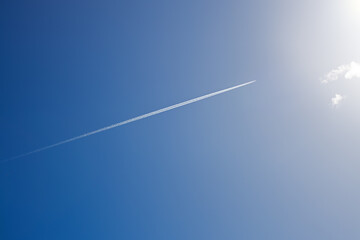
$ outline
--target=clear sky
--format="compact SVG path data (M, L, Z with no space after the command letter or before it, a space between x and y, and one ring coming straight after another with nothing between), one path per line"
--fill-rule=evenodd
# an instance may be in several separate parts
M272 239L276 240L301 239L360 239L360 199L360 125L360 3L355 0L309 0L301 1L269 0L235 1L231 0L133 1L97 0L33 1L5 0L0 2L0 160L26 152L186 100L256 79L256 83L218 96L102 133L0 165L0 239Z

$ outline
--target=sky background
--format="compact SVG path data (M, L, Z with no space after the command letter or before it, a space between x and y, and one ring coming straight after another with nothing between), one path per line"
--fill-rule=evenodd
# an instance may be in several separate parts
M33 1L0 1L0 159L4 159L192 98L256 79L256 83L212 98L17 160L0 164L0 239L295 239L360 239L360 199L360 148L360 81L344 79L328 84L320 83L324 75L341 65L360 60L360 4L353 0L309 0L299 1L271 0L234 1L230 0L136 1L95 0ZM331 99L337 93L345 97L341 104L332 107Z

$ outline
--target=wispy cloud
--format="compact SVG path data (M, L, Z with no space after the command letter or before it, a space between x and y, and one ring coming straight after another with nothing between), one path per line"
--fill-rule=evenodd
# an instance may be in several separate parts
M343 96L339 94L335 94L335 95L331 100L333 106L337 106L344 98Z
M354 61L349 64L340 65L340 66L335 69L332 70L328 73L321 79L322 83L324 83L326 84L330 82L335 81L342 77L346 79L360 78L360 63Z

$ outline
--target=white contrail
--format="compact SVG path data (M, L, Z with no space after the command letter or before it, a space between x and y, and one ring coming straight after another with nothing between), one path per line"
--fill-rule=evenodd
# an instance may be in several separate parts
M236 89L250 84L255 82L256 80L249 82L232 87L212 93L202 96L173 105L145 114L124 121L93 131L84 134L65 140L59 142L51 145L34 150L30 152L26 153L1 161L1 163L7 162L13 160L20 158L39 152L58 146L67 143L101 132L117 127L142 119L158 114L177 108L183 106L208 98Z

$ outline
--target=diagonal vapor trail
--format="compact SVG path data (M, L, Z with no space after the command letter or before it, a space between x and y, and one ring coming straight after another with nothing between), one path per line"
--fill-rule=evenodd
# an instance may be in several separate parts
M20 158L52 148L67 143L99 133L117 127L133 122L149 117L155 115L180 107L199 101L233 90L250 84L255 82L256 80L242 84L238 85L225 89L212 93L189 100L176 104L148 113L139 116L105 127L71 138L59 142L54 144L50 145L19 155L6 159L0 162L0 163L4 163L10 161Z

